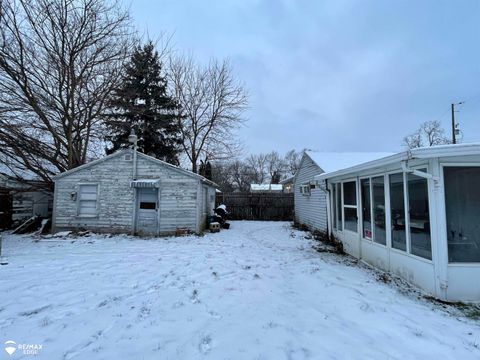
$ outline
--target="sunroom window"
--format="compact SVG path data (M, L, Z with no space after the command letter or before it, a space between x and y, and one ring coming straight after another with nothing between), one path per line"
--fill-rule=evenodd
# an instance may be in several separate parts
M408 196L409 212L410 244L410 252L415 255L425 258L432 259L431 250L430 221L429 216L429 207L428 186L427 179L408 173Z
M384 176L380 176L372 178L371 182L373 199L373 213L374 235L374 242L384 245L386 245L386 234L385 197L385 193Z
M365 239L371 240L373 236L372 225L371 199L371 194L370 179L361 179L361 183L362 217L362 234Z
M345 230L348 230L354 232L358 232L357 202L356 195L356 181L351 181L349 182L343 182L343 198L344 226Z
M480 262L480 167L444 167L444 174L445 200L447 227L448 257L450 262Z
M335 184L336 190L336 197L335 201L337 205L336 208L337 225L337 229L342 232L343 226L342 207L342 188L340 183L336 183L338 184Z
M406 232L405 209L403 172L389 175L390 193L391 221L392 247L401 250L406 251Z

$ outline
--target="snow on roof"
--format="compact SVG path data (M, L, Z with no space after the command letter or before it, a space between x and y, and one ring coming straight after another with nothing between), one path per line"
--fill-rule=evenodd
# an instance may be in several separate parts
M280 184L287 184L293 182L293 180L295 176L293 176L295 175L291 176L281 181L280 180Z
M281 191L283 190L283 186L280 184L251 184L250 187L251 191Z
M394 163L410 159L425 159L437 157L457 157L473 155L480 155L480 142L473 143L451 144L417 148L397 153L389 154L369 160L347 166L315 176L316 180L322 180L324 179L347 174L375 167L383 166Z
M350 167L377 159L389 156L395 154L388 152L324 152L306 151L306 153L324 172L328 173Z

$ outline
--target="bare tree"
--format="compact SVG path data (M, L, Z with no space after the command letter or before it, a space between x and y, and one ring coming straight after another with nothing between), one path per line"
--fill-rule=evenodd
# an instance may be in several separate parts
M53 175L85 163L101 125L102 115L105 110L108 97L119 80L122 67L133 45L132 30L128 13L124 11L116 1L90 0L2 0L0 4L0 152L17 175L27 171L50 184Z
M403 143L407 148L411 149L426 146L432 146L436 145L449 144L450 140L445 136L445 130L441 126L440 121L428 121L421 124L420 128L413 133L407 136L403 139Z
M247 192L250 188L250 184L253 183L253 178L251 170L245 162L239 160L235 160L229 164L229 168L233 187L238 190L242 192Z
M285 166L285 162L284 161L277 151L272 151L266 155L267 172L268 172L270 183L277 183L280 181L281 175L284 171Z
M232 156L238 145L234 137L233 131L241 125L242 121L241 116L247 105L247 95L243 87L234 79L229 61L218 62L213 60L206 66L200 66L194 63L193 58L177 57L170 60L170 82L174 88L175 97L181 108L179 115L179 120L181 124L182 140L182 147L188 157L193 172L198 172L198 164L200 159L211 160Z
M252 183L261 184L265 182L268 176L267 159L266 154L252 154L245 160L248 166L248 170L252 176Z
M293 176L297 172L299 167L303 152L298 152L293 149L286 153L284 161L285 163L285 174L288 178L288 176Z

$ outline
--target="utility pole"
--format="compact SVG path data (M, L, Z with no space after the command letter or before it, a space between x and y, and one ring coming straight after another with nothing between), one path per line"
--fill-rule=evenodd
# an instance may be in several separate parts
M456 144L455 125L455 105L453 102L451 105L451 109L452 127L452 143L455 144Z
M464 103L464 101L460 102L451 104L451 109L452 127L452 143L455 144L456 144L456 132L455 113L455 105L460 105Z

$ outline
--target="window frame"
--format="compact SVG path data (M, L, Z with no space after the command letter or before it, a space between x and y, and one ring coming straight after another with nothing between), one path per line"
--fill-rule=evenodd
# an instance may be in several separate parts
M100 191L100 184L97 182L83 182L77 184L77 185L76 208L77 206L76 213L78 218L93 218L98 217L98 213L99 207L98 203L99 199ZM95 214L80 214L81 194L81 187L83 186L96 186L97 191L96 189L95 210Z
M343 180L340 182L338 182L342 185L340 186L341 190L341 201L342 223L342 231L347 231L358 235L359 231L359 226L360 218L358 208L359 202L358 195L358 187L359 185L358 178L354 177L356 178L351 178ZM348 183L350 182L354 182L355 186L355 193L356 205L346 205L344 202L344 183ZM356 231L350 230L345 228L345 208L354 209L356 210L357 225L357 229Z
M338 215L343 213L342 198L343 190L342 181L336 182L331 182L333 189L330 193L331 193L332 213L335 219L331 222L336 225L332 227L337 232L343 232L343 214L341 219L339 219ZM341 225L341 229L339 228L339 224ZM340 207L338 206L340 200Z
M307 183L303 183L299 186L300 190L300 194L304 196L311 196L311 191L310 184L309 182Z
M411 234L410 211L410 195L409 190L408 177L409 173L404 172L404 177L405 181L406 191L404 195L406 198L406 204L409 206L406 209L408 223L407 242L409 251L408 254L417 258L433 262L433 243L432 228L433 224L431 215L432 215L432 200L432 196L431 187L429 179L425 178L427 185L428 207L428 213L430 232L430 247L431 255L432 259L425 258L421 256L411 253ZM424 169L426 174L430 173L429 172L429 164L411 166L410 169L420 171Z
M375 177L370 175L368 176L359 177L360 197L359 195L360 204L359 221L361 224L361 238L364 240L368 241L373 242L375 235L374 231L373 212L373 202L372 181L372 177ZM362 187L362 180L366 180L367 178L369 181L369 187L370 209L370 221L372 229L371 230L372 236L370 239L365 237L364 238L363 220L364 222L363 213L363 206L362 195L361 193L363 188Z
M409 251L409 232L406 230L409 229L409 225L407 213L408 209L408 195L406 191L407 184L406 183L406 172L401 169L397 169L386 173L387 177L388 191L389 213L389 225L390 249L397 251L402 254L411 255ZM403 201L404 207L405 229L405 245L406 249L404 250L393 247L392 220L391 193L392 195L390 180L390 176L397 174L402 174L403 188Z
M391 219L391 192L389 176L393 174L403 173L404 205L405 203L406 230L408 224L408 230L410 229L409 216L408 212L409 208L408 197L408 182L406 184L407 172L397 168L397 169L385 172L384 174L386 177L385 187L386 207L388 205L388 217L387 246L390 250L399 254L410 256L421 261L432 264L433 263L434 255L433 242L432 245L432 260L410 253L410 231L406 231L406 247L408 251L401 250L393 247ZM432 188L431 181L427 180L429 203L429 217L432 213L432 209L434 209ZM423 163L418 165L409 166L410 169L415 170L426 169L426 174L430 173L431 168L429 163ZM443 185L443 172L442 174L442 187Z

